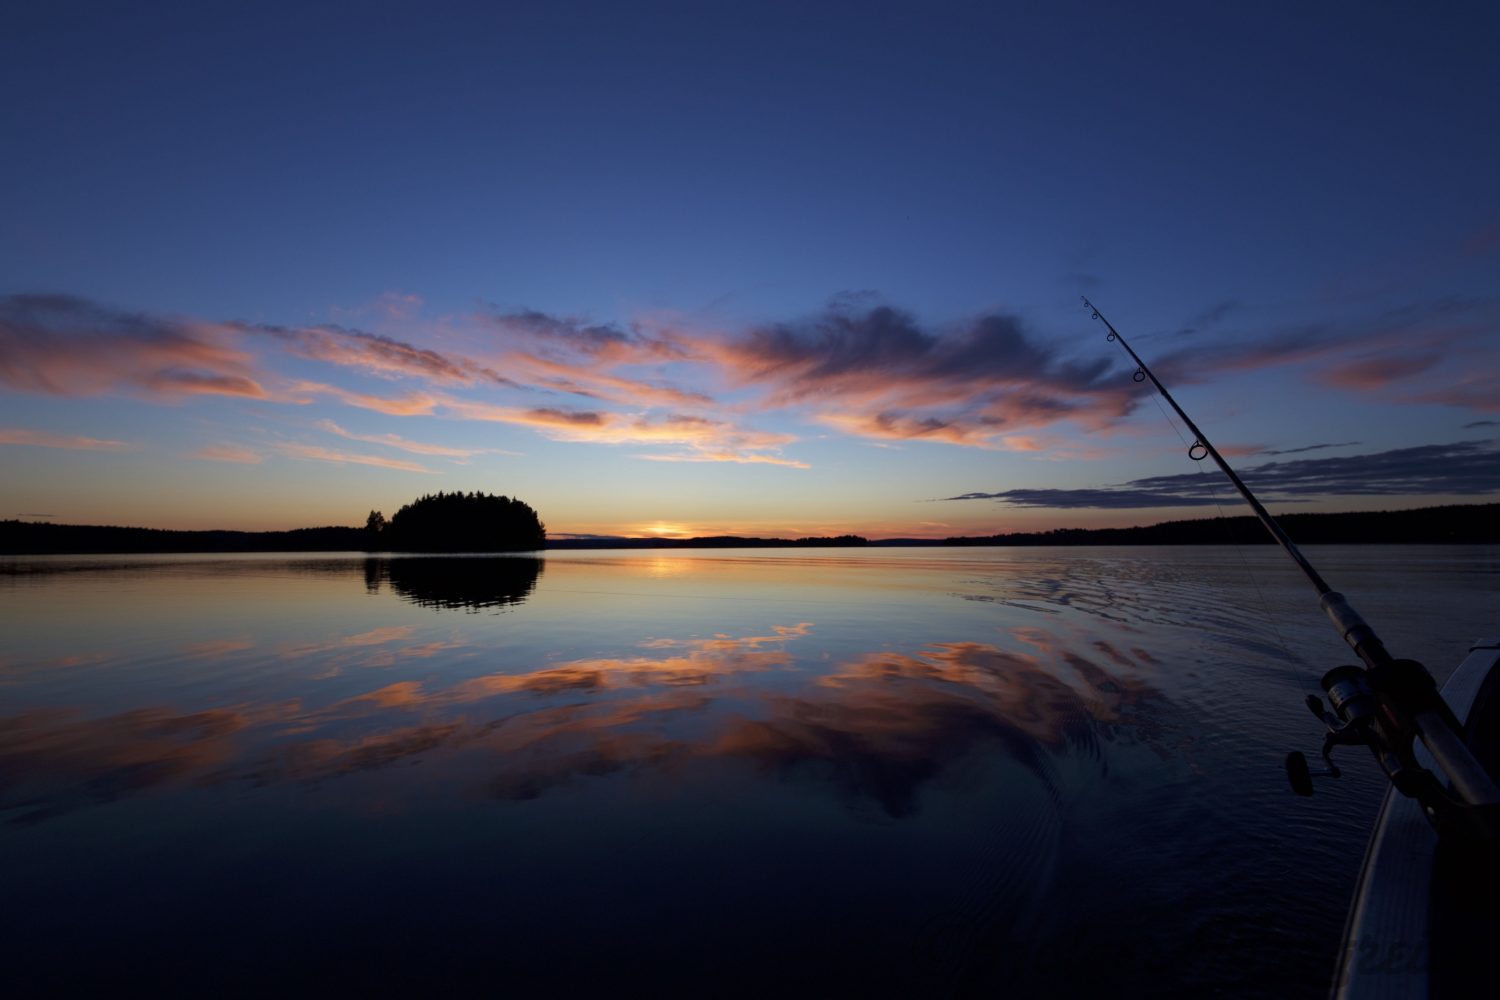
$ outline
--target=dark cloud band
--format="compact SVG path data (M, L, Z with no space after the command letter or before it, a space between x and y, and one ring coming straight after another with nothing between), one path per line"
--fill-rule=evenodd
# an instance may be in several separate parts
M1272 462L1241 470L1242 479L1265 501L1304 502L1327 496L1387 496L1482 495L1500 492L1500 449L1494 440L1418 446L1364 455ZM989 499L1017 507L1063 509L1127 509L1207 506L1223 501L1228 490L1220 477L1197 472L1143 478L1118 485L1087 489L1017 489L992 492L971 492L941 500Z

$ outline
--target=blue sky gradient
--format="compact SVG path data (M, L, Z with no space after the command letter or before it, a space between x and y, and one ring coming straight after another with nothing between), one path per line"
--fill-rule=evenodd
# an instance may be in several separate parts
M0 139L0 515L174 527L272 528L352 522L435 489L485 489L528 499L557 533L953 534L1128 523L1206 513L1195 499L1128 508L1089 492L1192 471L1174 431L1077 301L1087 293L1175 387L1199 423L1244 467L1304 460L1288 510L1396 507L1493 497L1500 360L1500 134L1490 126L1500 87L1491 49L1500 18L1491 5L941 5L493 4L59 4L22 4L0 39ZM1350 483L1350 458L1381 468L1378 491Z

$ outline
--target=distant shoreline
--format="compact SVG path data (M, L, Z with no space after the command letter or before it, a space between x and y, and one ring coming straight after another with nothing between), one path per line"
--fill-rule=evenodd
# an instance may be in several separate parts
M1129 528L1073 529L931 539L910 538L868 539L849 535L832 538L771 539L734 536L716 536L686 539L603 537L547 539L547 550L621 549L818 548L878 547L1148 545L1255 544L1271 542L1265 530L1250 515L1173 521ZM0 555L367 551L366 530L352 527L318 527L273 532L193 531L0 520ZM1440 506L1397 511L1287 514L1277 519L1299 544L1500 544L1500 503Z

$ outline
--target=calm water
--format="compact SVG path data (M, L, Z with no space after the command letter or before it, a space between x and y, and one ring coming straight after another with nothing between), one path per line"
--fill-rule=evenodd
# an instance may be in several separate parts
M1347 750L1348 776L1304 801L1287 791L1280 760L1290 748L1314 752L1321 734L1300 703L1323 669L1348 660L1303 582L1272 549L949 549L553 554L539 560L266 556L35 558L0 563L0 979L29 991L136 984L196 993L477 988L514 995L586 988L709 996L766 990L904 994L1323 995L1381 784L1372 763ZM1313 548L1311 558L1379 627L1391 648L1447 675L1475 636L1500 631L1500 548Z

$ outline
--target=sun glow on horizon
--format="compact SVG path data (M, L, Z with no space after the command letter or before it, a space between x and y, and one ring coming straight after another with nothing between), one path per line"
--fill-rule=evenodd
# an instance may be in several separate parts
M682 538L693 537L687 527L680 523L658 521L650 524L638 527L632 534L638 536L668 538Z

